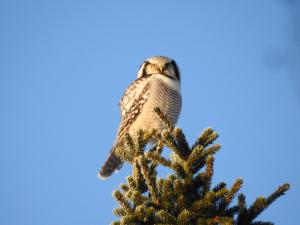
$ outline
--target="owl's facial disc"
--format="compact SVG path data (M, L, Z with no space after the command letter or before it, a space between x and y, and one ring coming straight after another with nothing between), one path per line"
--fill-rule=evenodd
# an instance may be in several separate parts
M142 77L143 76L155 74L161 74L166 76L172 79L180 81L180 75L179 70L175 61L167 57L159 56L155 57L153 57L148 59L142 64L138 73L138 78Z

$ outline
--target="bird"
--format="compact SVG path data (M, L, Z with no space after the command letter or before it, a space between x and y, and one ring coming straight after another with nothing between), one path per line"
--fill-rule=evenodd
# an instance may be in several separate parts
M136 137L139 130L149 130L154 129L161 132L166 126L153 110L155 107L159 107L173 125L176 125L182 107L181 84L181 77L179 69L175 60L165 56L154 56L145 60L141 66L137 74L137 79L131 83L120 100L119 105L121 113L121 122L118 130L117 135L108 157L101 169L98 175L101 179L105 179L110 176L116 171L120 170L123 164L122 160L115 153L116 149L124 146L124 137L127 132L132 138Z

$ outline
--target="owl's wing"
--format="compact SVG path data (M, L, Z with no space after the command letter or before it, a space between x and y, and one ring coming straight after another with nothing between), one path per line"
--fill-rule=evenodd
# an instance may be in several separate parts
M123 136L130 126L136 119L140 113L144 105L149 98L150 93L149 86L150 88L149 82L151 78L150 76L145 76L140 78L139 78L132 83L127 89L124 94L119 104L120 106L122 118L117 137L113 146L109 154L108 158L102 167L99 173L99 177L106 178L110 176L114 171L118 170L122 167L123 163L121 159L116 155L115 151L118 147Z
M139 98L145 87L148 83L150 78L150 76L144 76L140 78L135 80L127 89L123 95L119 103L120 111L121 109L121 116L124 117L130 110L130 109L137 98Z
M128 88L125 92L119 104L121 112L122 118L118 133L118 138L123 136L124 133L127 129L139 115L144 105L147 101L149 99L150 91L149 89L150 85L149 81L151 78L150 76L146 76L138 79L133 82Z

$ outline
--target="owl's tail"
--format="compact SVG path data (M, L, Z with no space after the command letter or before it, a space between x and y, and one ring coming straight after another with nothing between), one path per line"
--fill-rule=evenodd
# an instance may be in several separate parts
M104 179L105 179L112 175L112 173L118 170L120 170L123 164L123 163L119 157L118 158L114 151L116 146L117 145L114 145L110 152L108 159L106 161L102 167L98 175L99 178Z

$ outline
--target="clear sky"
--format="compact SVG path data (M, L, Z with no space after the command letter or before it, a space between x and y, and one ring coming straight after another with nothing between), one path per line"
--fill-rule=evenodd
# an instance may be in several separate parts
M140 64L148 57L155 55L165 55L176 59L182 73L183 110L178 124L184 131L191 144L205 127L212 126L220 135L219 141L224 148L216 155L214 183L224 181L231 185L237 177L244 177L244 185L241 191L246 194L249 204L259 195L267 195L285 182L291 183L291 190L263 213L260 219L286 225L299 224L300 176L300 55L300 5L299 1L270 0L234 1L136 1L73 1L69 0L37 1L0 1L0 106L0 225L85 225L108 224L115 219L111 212L117 204L111 194L131 171L128 165L108 180L102 181L97 178L97 173L105 159L115 137L120 118L118 102L127 86L135 79Z

